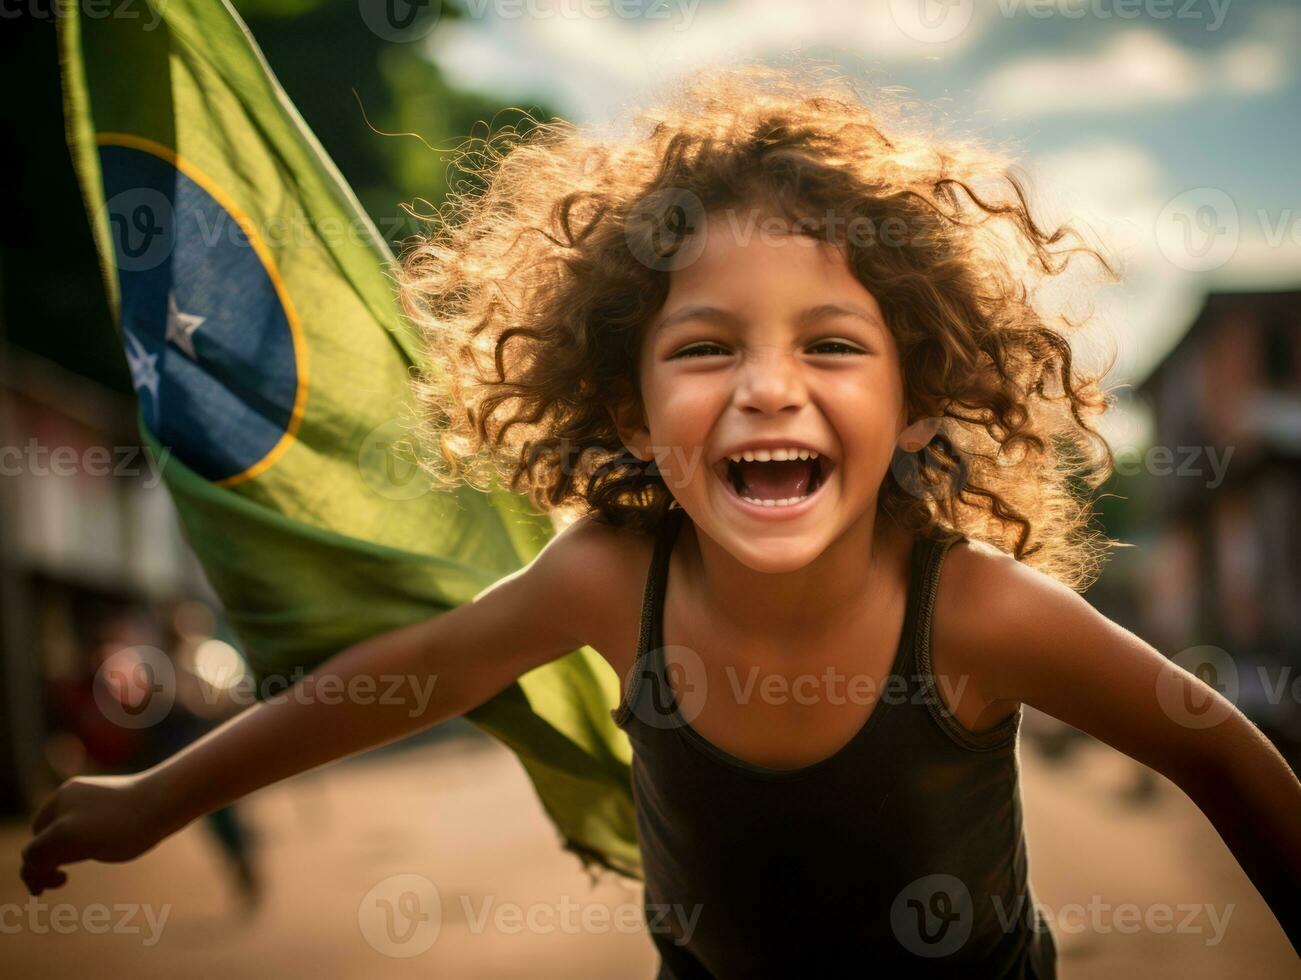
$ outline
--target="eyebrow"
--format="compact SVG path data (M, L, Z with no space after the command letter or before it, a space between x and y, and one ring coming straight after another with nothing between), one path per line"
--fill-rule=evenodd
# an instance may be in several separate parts
M660 333L683 322L694 319L709 320L731 325L741 324L743 318L732 312L721 308L702 304L691 304L670 314L659 321L654 328L654 333ZM880 319L861 306L836 303L824 303L806 309L797 314L796 322L801 325L831 316L851 316L861 319L871 326L884 328Z

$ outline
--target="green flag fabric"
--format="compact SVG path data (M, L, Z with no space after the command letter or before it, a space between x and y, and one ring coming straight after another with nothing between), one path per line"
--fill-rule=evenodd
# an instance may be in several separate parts
M269 679L291 680L361 639L450 610L532 559L555 531L549 519L512 492L432 489L409 455L404 426L414 411L410 377L420 364L416 338L399 314L388 271L393 255L272 74L244 24L225 0L149 0L149 17L102 17L72 11L58 19L67 137L101 259L106 287L136 391L141 439L156 456L188 540L219 597L264 695ZM595 875L602 868L640 879L626 737L609 716L619 697L618 678L596 651L585 646L530 672L465 717L518 755L564 845Z

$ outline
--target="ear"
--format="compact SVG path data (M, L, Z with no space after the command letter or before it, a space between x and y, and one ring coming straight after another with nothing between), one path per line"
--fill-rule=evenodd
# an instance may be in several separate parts
M900 448L906 452L917 452L929 443L938 431L943 420L939 417L927 417L919 420L910 425L901 432L897 441Z
M631 453L643 461L648 462L654 459L650 444L650 434L645 422L639 400L633 395L624 399L617 405L607 406L607 411L618 433L620 440Z

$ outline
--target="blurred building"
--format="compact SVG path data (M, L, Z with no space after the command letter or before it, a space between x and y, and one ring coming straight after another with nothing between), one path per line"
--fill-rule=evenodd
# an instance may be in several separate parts
M217 606L201 569L185 542L156 460L148 458L137 437L135 401L20 348L0 342L0 674L0 812L23 812L50 771L77 770L86 760L106 766L132 755L135 732L109 724L91 701L59 700L58 691L85 690L107 643L165 643L165 633L156 621L159 606L190 597ZM64 753L63 764L52 765L51 753Z
M1150 531L1149 561L1141 579L1143 631L1166 653L1176 656L1195 647L1216 646L1229 658L1211 654L1211 673L1228 670L1232 676L1211 677L1294 761L1301 752L1301 706L1295 697L1301 670L1301 290L1271 292L1212 292L1178 344L1137 389L1153 410L1155 434L1144 464L1157 519Z

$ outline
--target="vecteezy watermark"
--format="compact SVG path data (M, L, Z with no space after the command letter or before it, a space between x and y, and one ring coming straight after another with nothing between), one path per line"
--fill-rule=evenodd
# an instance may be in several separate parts
M950 706L959 704L970 680L968 676L889 673L879 678L868 673L846 672L831 663L816 671L766 671L754 664L742 671L729 664L722 669L727 686L715 696L729 696L729 704L742 705L758 702L767 705L856 704L875 710L872 705L930 705L947 716L954 714ZM711 687L703 659L692 647L670 644L648 651L645 661L639 665L626 694L632 714L651 727L666 729L689 724L703 712Z
M464 0L463 9L467 18L481 20L490 14L502 20L547 20L560 19L587 22L615 17L625 20L650 21L672 21L674 32L689 29L700 0L594 0Z
M690 486L706 461L703 446L655 445L648 447L651 459L644 460L620 449L602 446L586 446L580 452L568 438L562 437L546 445L535 445L530 452L530 466L542 455L552 458L557 469L565 475L592 471L612 465L608 458L614 457L619 465L638 469L646 476L659 478L671 492ZM405 500L408 494L416 496L432 489L419 476L417 465L408 459L392 423L385 423L366 436L358 462L368 483L377 493ZM934 485L922 479L922 456L932 450L924 447L916 452L895 451L890 462L890 470L901 489L914 496L935 498L959 494L966 485L970 475L970 465L964 454L956 451L954 464L947 471L937 467ZM722 458L709 465L723 466ZM598 464L602 456L608 460Z
M1198 477L1209 475L1210 479L1205 483L1206 489L1215 489L1222 483L1235 447L1197 446L1153 446L1144 451L1135 446L1130 445L1117 448L1113 453L1115 473L1126 476L1136 475L1141 472L1156 476ZM1209 470L1204 469L1200 462L1204 454Z
M1187 649L1172 657L1162 668L1156 681L1156 697L1163 712L1175 722L1187 728L1204 729L1218 725L1232 715L1239 691L1239 679L1236 665L1227 652L1215 646L1205 645ZM1191 674L1213 691L1224 697L1217 698L1204 688L1189 683L1187 674Z
M1220 647L1208 644L1188 648L1169 658L1157 676L1155 693L1161 710L1177 724L1194 729L1212 728L1230 718L1243 697L1244 685L1243 673L1231 655ZM1274 667L1258 664L1246 676L1256 701L1277 707L1289 698L1293 704L1301 704L1301 675L1289 663ZM1194 678L1202 684L1193 683Z
M652 933L666 933L679 946L688 942L696 929L703 906L698 903L689 909L678 903L604 902L579 902L564 894L555 902L519 903L498 901L492 894L476 898L463 894L455 899L472 934L481 935L490 930L498 934L603 934L612 931L633 935L645 929ZM392 958L412 958L432 948L441 931L445 900L434 882L420 874L406 873L386 877L368 891L358 907L358 922L363 938L375 951Z
M439 22L442 7L441 0L358 0L358 10L364 25L380 39L394 43L408 43L418 41L428 36Z
M415 459L407 431L401 419L396 417L385 421L366 434L358 451L358 469L368 487L381 497L391 500L409 500L425 495L434 489L430 480L423 478L423 470Z
M1024 918L1027 927L1034 930L1046 928L1061 934L1076 934L1085 932L1134 934L1143 931L1158 934L1176 934L1206 935L1205 946L1216 946L1221 942L1235 907L1232 902L1220 907L1207 903L1155 903L1144 905L1130 902L1108 903L1099 895L1092 895L1087 903L1067 903L1055 908L1040 902L1030 903L1024 895L1008 902L1002 896L994 895L989 897L1001 928L1010 932L1018 919Z
M982 12L988 13L996 7L998 15L1005 19L1025 16L1034 19L1059 18L1070 21L1083 19L1135 21L1140 20L1194 22L1203 22L1208 32L1219 30L1225 21L1232 0L998 0L996 5L981 5ZM899 32L913 40L927 44L940 45L955 41L971 27L976 9L975 0L890 0L889 7L892 20Z
M268 676L256 685L248 674L228 691L234 702L250 705L258 701L272 704L287 701L302 704L407 705L410 717L423 716L428 709L438 677L434 674L354 674L345 678L335 674L305 671L297 666L289 676Z
M293 203L280 213L237 218L223 208L215 211L201 207L176 208L172 199L153 187L127 187L104 201L97 211L97 223L103 223L113 236L117 265L122 271L141 272L160 267L172 257L180 240L207 249L231 246L250 249L254 242L273 250L286 248L331 249L346 245L370 248L378 236L394 242L418 229L406 213L378 218L374 223L366 216L345 217L341 214L311 215Z
M1218 31L1223 24L1233 0L998 0L1000 15L1007 19L1023 15L1035 19L1061 18L1067 20L1079 20L1085 18L1100 20L1176 20L1182 22L1204 22L1207 32Z
M213 672L224 668L209 668L199 678L200 697L211 706L220 699L245 707L260 703L337 704L407 706L409 717L421 717L428 712L438 677L434 674L354 674L347 677L295 667L289 675L269 675L256 682L242 667L227 678ZM104 660L95 674L94 698L103 716L121 728L142 729L156 724L166 718L177 698L177 668L171 657L155 647L140 645L123 647Z
M975 0L890 0L889 7L891 19L899 31L907 37L926 44L946 44L960 37L970 26L973 19Z
M120 648L102 662L96 672L93 684L93 696L99 710L108 721L122 728L133 729L147 728L162 721L170 712L176 697L176 678L174 663L162 650L145 644Z
M965 882L955 875L937 872L916 879L900 890L891 906L891 928L901 946L918 956L936 958L950 956L960 951L970 938L976 920L989 921L989 912L998 929L1008 934L1022 928L1032 932L1046 930L1061 934L1091 932L1095 934L1151 932L1206 936L1205 946L1217 946L1222 940L1235 907L1233 902L1220 907L1206 903L1112 903L1095 894L1085 903L1067 903L1055 908L1041 902L1031 902L1026 894L1010 897L993 894L973 897Z
M409 958L419 955L429 949L438 938L442 925L441 899L437 888L432 881L418 874L399 874L382 879L365 894L358 908L358 923L363 937L372 948L384 955L395 958Z
M481 21L491 17L504 21L530 20L539 21L556 19L587 22L615 17L625 20L654 21L672 21L674 32L689 29L700 0L542 0L466 0L457 7L463 18ZM359 12L366 27L383 40L398 43L409 43L426 38L440 21L441 0L358 0Z
M645 267L659 271L678 271L695 262L703 252L707 244L708 230L703 204L697 194L682 188L667 187L657 189L636 203L626 219L624 229L625 241L633 257Z
M952 874L936 873L916 879L898 893L890 909L890 920L893 933L903 947L918 956L933 958L948 956L961 949L970 936L974 921L973 899L967 886L962 880Z
M703 660L695 650L687 646L670 644L648 652L648 659L640 665L630 684L627 694L631 712L643 723L655 728L666 729L676 728L697 718L704 707L708 692L708 680ZM647 689L644 696L640 690L643 686Z
M116 903L112 906L94 902L81 908L69 902L49 903L31 895L23 904L13 903L0 904L0 934L11 935L26 932L42 935L52 933L64 935L80 932L95 934L142 935L142 946L151 947L157 944L172 908L171 902L157 906L138 903Z
M113 19L141 21L141 29L147 31L155 30L162 21L162 10L170 0L88 0L0 0L0 19L10 19L26 16L34 20L80 16L93 20Z
M1289 207L1274 210L1259 208L1249 215L1241 214L1234 199L1224 190L1214 187L1198 187L1183 191L1168 201L1157 216L1154 231L1157 246L1166 259L1178 268L1190 272L1208 272L1222 267L1236 255L1245 231L1259 231L1259 238L1268 249L1301 248L1301 214Z
M824 244L859 248L916 246L924 241L928 230L921 222L914 224L900 214L880 218L865 214L846 215L835 209L826 209L821 215L803 214L792 219L759 207L721 209L707 213L700 198L690 190L671 186L655 189L632 206L624 226L625 240L631 254L642 266L659 271L678 271L695 262L703 252L711 235L726 234L728 240L744 246L757 237L761 243L772 245L791 243L801 248Z
M786 704L792 702L805 705L824 703L836 705L853 704L861 705L910 703L922 705L935 701L938 689L942 687L947 694L939 706L959 703L970 678L963 674L956 679L946 676L888 674L879 680L871 674L843 672L832 664L815 673L805 672L793 675L782 672L767 672L760 678L760 667L752 665L746 671L744 681L736 669L729 665L724 668L735 703L744 704L757 700L765 704ZM927 680L933 680L938 687L932 689Z
M25 445L0 446L0 476L12 477L27 474L40 477L81 475L125 477L138 476L144 471L151 477L142 484L147 489L152 489L160 484L162 469L171 453L170 447L164 446L156 460L150 447L137 445L76 447L67 445L51 447L41 444L36 437L29 437ZM143 456L143 471L140 461Z

